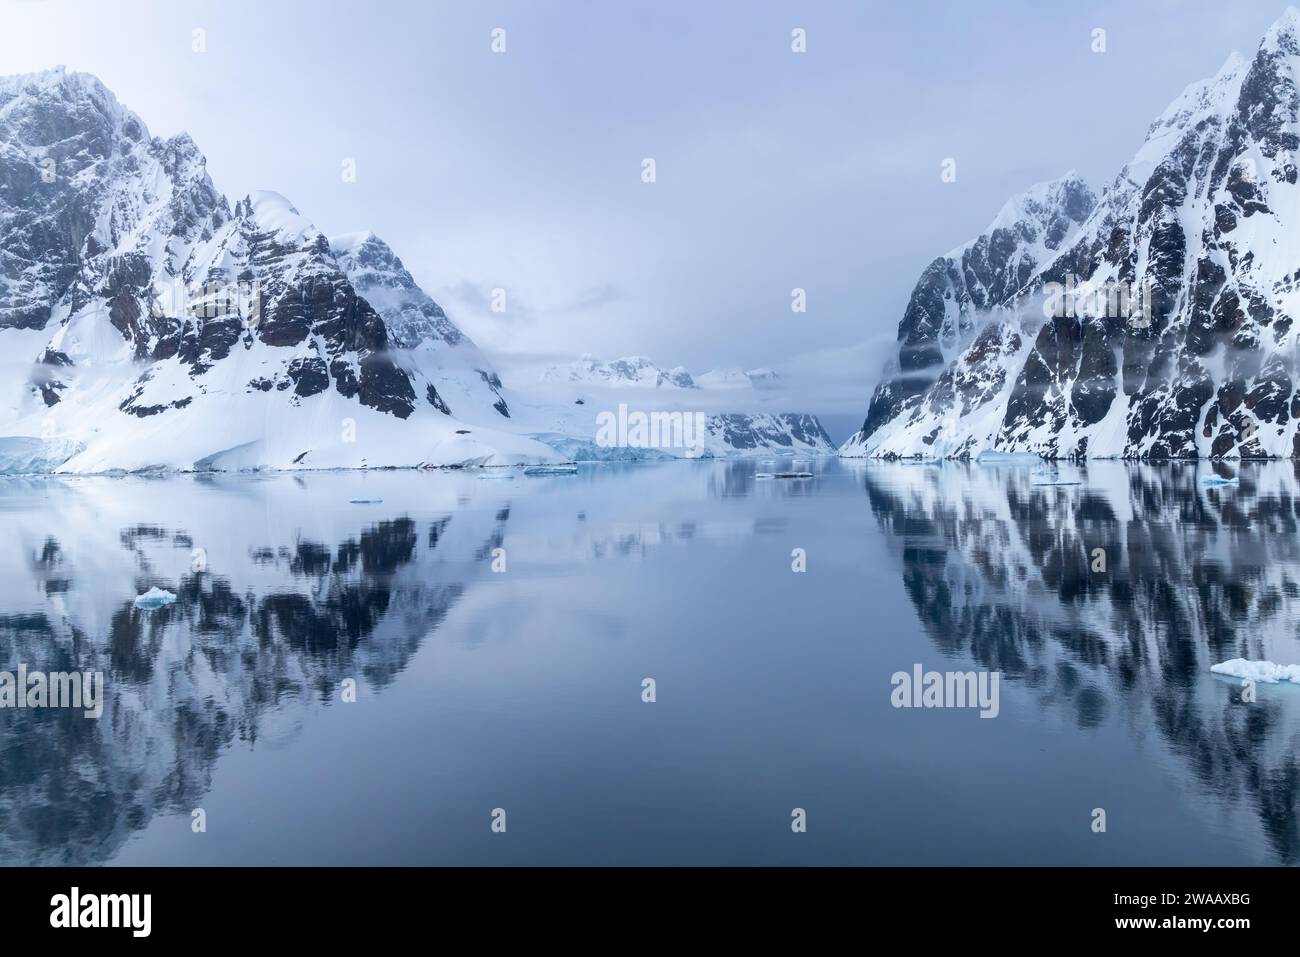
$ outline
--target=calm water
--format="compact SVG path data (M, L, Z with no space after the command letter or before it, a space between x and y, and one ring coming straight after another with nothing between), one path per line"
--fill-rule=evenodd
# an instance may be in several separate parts
M483 480L465 472L0 481L0 668L103 670L109 699L98 722L69 711L0 710L0 862L53 864L902 863L1300 863L1300 687L1263 685L1254 704L1208 666L1234 656L1300 663L1300 479L1292 464L1243 467L1239 487L1203 488L1204 466L1137 467L1107 462L1061 473L1079 485L1044 485L1036 467L864 465L824 460L811 480L757 480L752 462L583 468L578 476ZM894 709L889 676L919 663L927 669L1001 671L1000 715L987 721L970 709ZM132 600L154 585L177 593L176 604L144 612ZM807 809L807 834L791 833L794 807ZM507 833L491 833L492 808L506 809ZM1106 809L1107 832L1092 833L1093 808ZM807 572L791 572L793 548L806 550ZM1107 571L1090 570L1092 549L1106 549ZM644 677L656 679L657 702L641 701ZM206 833L191 831L193 809L206 812ZM358 682L355 704L340 699L347 678Z

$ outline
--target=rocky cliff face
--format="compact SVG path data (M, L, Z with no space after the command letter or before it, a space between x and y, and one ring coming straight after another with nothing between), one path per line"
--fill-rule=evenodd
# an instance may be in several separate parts
M0 336L9 358L4 385L19 395L0 428L0 460L41 441L44 452L24 459L68 471L151 468L318 467L555 461L555 454L537 442L499 430L509 415L498 376L477 349L416 284L391 250L374 236L332 243L282 196L264 191L231 202L214 188L201 153L187 135L159 140L95 78L58 70L0 80Z
M1096 202L1075 176L1038 188L1010 205L984 235L926 269L899 328L898 357L874 395L863 428L841 450L852 456L969 457L987 451L1035 453L1047 457L1195 458L1200 457L1290 457L1300 454L1300 392L1295 381L1300 243L1297 239L1297 148L1300 143L1300 14L1291 8L1268 32L1251 60L1233 54L1214 78L1191 85L1153 124L1141 149ZM1059 290L1072 287L1097 293L1064 300Z
M421 289L393 250L373 233L359 233L331 239L331 252L357 291L379 312L389 332L393 348L402 351L402 365L425 384L424 395L443 413L476 422L497 422L511 418L501 379L476 345L448 318L442 308Z

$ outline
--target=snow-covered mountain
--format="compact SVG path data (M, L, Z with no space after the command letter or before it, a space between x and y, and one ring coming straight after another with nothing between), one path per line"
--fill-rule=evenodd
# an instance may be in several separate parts
M330 239L331 252L357 292L380 314L389 332L391 347L401 353L401 365L428 384L426 395L439 410L466 421L485 424L498 424L511 416L501 380L486 357L419 286L389 246L372 233L363 232Z
M767 407L782 399L780 378L770 369L757 369L747 373L738 368L712 371L695 378L684 366L666 370L642 355L606 361L587 354L575 362L548 366L541 371L539 387L545 394L540 407L521 407L520 420L536 424L530 434L574 460L642 459L687 455L687 448L603 447L596 439L598 416L615 414L619 408L649 414L677 413L700 417L699 441L690 444L690 457L782 453L818 455L835 453L835 446L814 414L771 411Z
M96 78L60 69L0 79L0 470L75 472L549 463L562 461L591 444L596 426L570 407L508 392L490 361L419 286L392 249L368 231L327 238L281 194L261 191L231 202L211 183L203 154L187 135L156 139ZM811 436L821 452L831 448L819 425L802 417L751 418L737 410L710 421L709 455L794 446ZM563 377L566 383L695 390L685 369L661 370L643 358L604 363L587 358Z
M593 387L702 389L775 389L781 387L781 379L775 371L765 368L746 371L738 367L714 369L694 377L683 365L664 369L645 356L633 356L604 360L590 354L584 354L580 359L571 363L547 366L541 374L542 383L563 383Z
M1251 60L1233 54L1215 77L1189 86L1150 127L1145 143L1098 200L1073 173L1012 200L983 234L926 268L899 325L897 356L873 396L864 426L840 451L846 456L966 457L986 451L1031 452L1048 457L1288 457L1300 454L1300 394L1295 377L1300 334L1293 321L1300 312L1300 203L1296 154L1300 146L1300 15L1291 7L1269 30ZM1078 309L1060 309L1060 289L1084 283L1101 292Z
M683 366L664 370L644 356L633 356L610 360L603 360L585 353L580 359L572 363L547 367L542 374L542 381L549 383L567 383L606 387L664 388L690 389L698 387L690 374Z
M0 80L0 349L7 358L0 383L9 397L0 418L0 456L8 464L76 472L151 468L328 467L557 461L559 455L511 429L498 377L475 347L418 288L392 252L373 236L330 241L281 195L265 191L229 202L209 180L203 155L186 135L159 140L94 77L58 70Z

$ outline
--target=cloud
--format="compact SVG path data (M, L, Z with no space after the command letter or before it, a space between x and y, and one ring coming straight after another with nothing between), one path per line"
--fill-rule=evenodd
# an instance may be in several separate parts
M517 293L508 287L498 286L467 280L462 280L449 286L443 287L435 298L453 316L486 318L505 323L534 322L537 318L537 312ZM504 294L502 298L504 309L493 309L494 301L500 293Z
M623 299L622 291L612 283L604 283L582 289L560 302L541 306L535 305L531 296L508 286L492 286L486 283L463 280L440 289L438 301L457 314L486 317L501 322L517 323L521 322L532 323L549 318L563 318L570 315L588 312L616 304ZM499 291L504 293L505 309L493 309L494 300L498 298Z
M584 290L569 305L549 310L548 313L569 313L585 311L611 305L618 302L623 298L620 290L612 284L604 283Z

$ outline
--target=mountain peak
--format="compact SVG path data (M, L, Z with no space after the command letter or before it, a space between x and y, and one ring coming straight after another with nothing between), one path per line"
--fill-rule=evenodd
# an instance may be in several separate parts
M1035 184L1025 191L1010 198L1003 206L983 233L990 234L999 229L1010 229L1022 224L1031 223L1040 227L1047 227L1053 218L1062 214L1079 223L1087 216L1096 200L1087 184L1073 168L1055 179Z
M1215 75L1211 83L1220 82L1228 78L1236 77L1249 66L1249 62L1239 51L1234 49L1230 53Z
M97 76L89 73L70 71L62 64L49 69L23 74L0 76L0 97L6 96L11 97L25 94L31 96L48 95L57 89L67 95L88 95L111 104L115 112L121 111L122 107L113 93Z
M1288 6L1282 14L1270 27L1264 36L1261 47L1268 49L1282 49L1294 55L1297 53L1296 39L1300 32L1300 11L1294 6Z
M74 72L61 65L45 70L31 73L0 76L0 126L9 127L8 136L43 138L49 133L49 122L39 118L46 110L68 115L84 137L91 129L108 130L131 141L148 141L150 137L144 122L121 104L113 93L94 74Z
M330 251L349 273L364 274L369 276L368 282L411 289L416 288L415 280L389 245L372 231L365 230L329 237Z
M65 65L57 65L48 69L22 74L15 74L0 76L0 92L47 89L51 87L66 84L71 79L75 81L80 77L86 77L98 83L98 79L86 74L69 73Z
M330 246L335 255L344 255L355 254L365 246L377 244L387 247L372 231L364 230L330 237Z
M316 244L319 231L283 194L270 190L255 190L245 199L245 206L252 219L261 227L280 235L282 241L298 244Z

